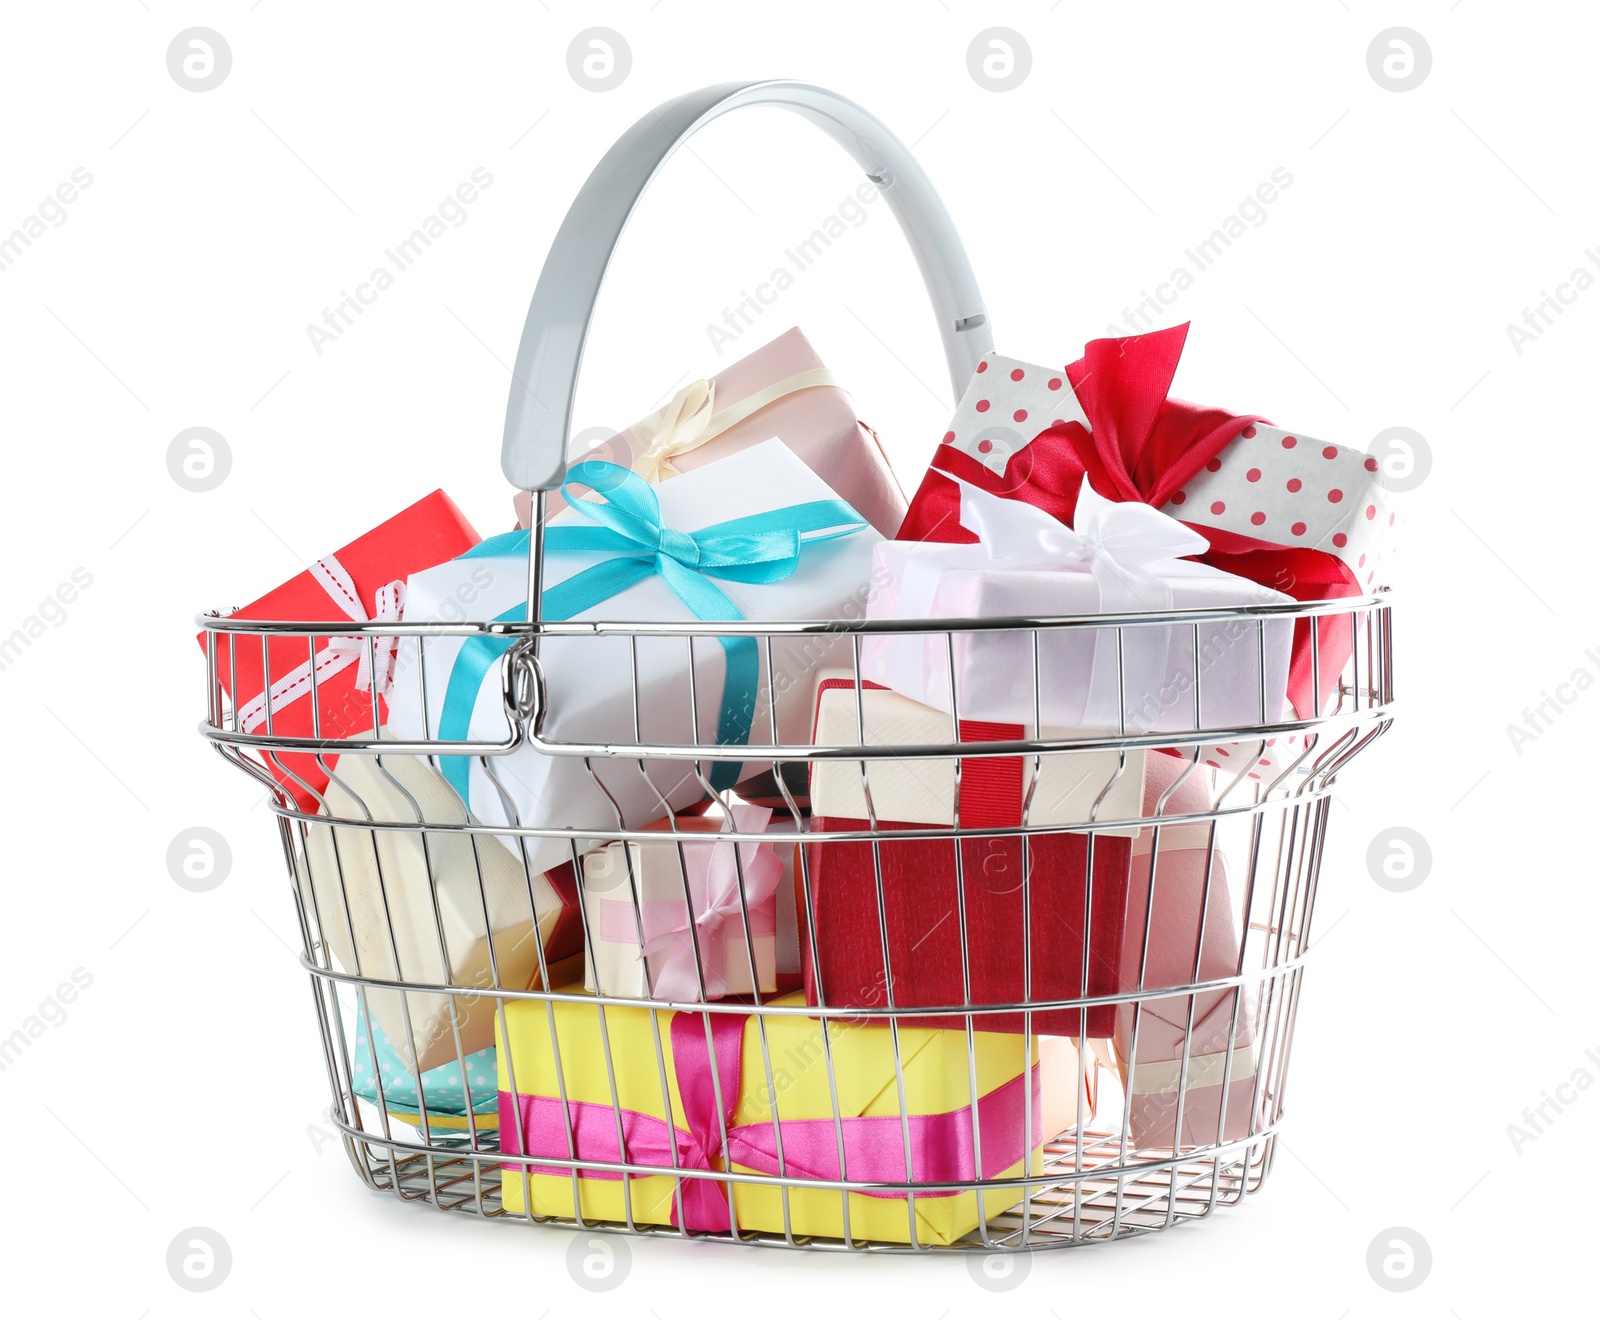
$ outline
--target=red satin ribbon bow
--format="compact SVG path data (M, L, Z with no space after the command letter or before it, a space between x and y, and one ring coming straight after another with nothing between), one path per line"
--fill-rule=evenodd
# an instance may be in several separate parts
M1000 475L950 443L940 445L898 535L901 540L971 543L977 538L961 525L958 478L989 492L1038 506L1070 526L1085 474L1096 491L1118 501L1137 501L1161 508L1249 425L1267 420L1174 400L1167 396L1189 328L1188 323L1149 334L1088 342L1083 358L1064 369L1090 426L1075 420L1050 425L1013 454ZM1307 602L1361 594L1354 572L1337 557L1324 551L1281 545L1191 521L1212 547L1197 560ZM1288 694L1301 719L1318 714L1313 696L1309 620L1297 620ZM1350 655L1349 629L1330 626L1320 629L1321 687L1324 695Z

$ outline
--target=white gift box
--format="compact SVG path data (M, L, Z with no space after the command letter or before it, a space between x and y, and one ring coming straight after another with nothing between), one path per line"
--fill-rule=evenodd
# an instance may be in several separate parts
M862 676L947 713L953 693L963 719L1035 725L1080 733L1175 733L1277 722L1284 714L1293 621L1228 618L1196 625L1131 626L1116 628L1043 629L1038 632L1036 673L1033 633L1023 630L956 633L953 665L944 633L873 636L863 644ZM885 542L877 547L877 574L867 616L884 619L1041 617L1292 603L1285 594L1182 557L1205 550L1204 539L1146 505L1103 501L1086 483L1077 505L1077 532L1033 506L962 486L962 524L979 536L977 544Z
M664 833L659 842L614 841L583 856L583 900L587 930L585 988L594 993L685 1002L708 1000L777 990L778 895L786 870L771 844L719 842L716 837L728 822L705 816L677 818L676 828L691 840ZM765 831L772 813L767 808L735 803L732 824L743 832ZM749 913L748 941L743 917ZM792 886L787 899L793 909Z
M543 732L551 742L715 744L726 669L724 653L716 638L591 636L544 638L539 649L549 704ZM594 759L592 776L582 757L551 756L525 746L508 755L470 760L470 809L484 823L555 827L638 828L700 800L705 789L691 762L647 758L642 761ZM726 520L839 497L780 441L772 439L653 487L664 526L688 533ZM851 534L805 544L796 572L776 583L715 582L749 619L824 620L861 617L879 534L864 526ZM406 621L462 620L464 608L473 619L492 619L526 601L527 560L522 553L456 559L412 576L407 583ZM771 741L773 722L784 742L805 742L810 730L811 677L818 666L848 656L848 637L808 636L776 639L758 643L761 670L750 721L752 747ZM390 727L398 737L438 738L446 691L463 638L428 638L420 683L415 672L400 672L390 702ZM651 576L573 617L579 619L654 621L692 620L690 611L658 576ZM505 741L508 729L496 663L477 690L466 737L491 743ZM550 552L545 563L545 591L610 557L605 552ZM567 839L528 837L526 843L533 868L547 869L573 856ZM691 715L691 675L699 727Z
M495 986L520 990L535 987L540 974L539 952L561 916L563 901L547 876L535 870L531 883L519 857L493 835L313 824L308 828L304 856L296 859L303 902L314 914L330 952L344 969L368 978L477 988L456 996L371 988L366 993L370 1014L406 1065L425 1071L459 1056L463 1056L494 1045ZM342 755L325 794L329 812L341 818L457 825L470 823L458 796L426 761L413 756Z

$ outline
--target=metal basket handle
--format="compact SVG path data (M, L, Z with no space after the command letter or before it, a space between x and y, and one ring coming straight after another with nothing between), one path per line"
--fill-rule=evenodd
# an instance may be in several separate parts
M702 127L727 112L750 105L786 108L814 123L848 151L887 198L914 253L938 320L955 398L959 398L981 357L992 348L992 334L973 272L945 206L911 152L874 116L848 99L822 88L798 82L770 81L716 85L677 97L645 115L612 146L590 175L568 211L541 272L519 345L505 426L501 468L517 488L535 491L553 488L563 478L576 382L593 310L610 258L640 197L663 164Z

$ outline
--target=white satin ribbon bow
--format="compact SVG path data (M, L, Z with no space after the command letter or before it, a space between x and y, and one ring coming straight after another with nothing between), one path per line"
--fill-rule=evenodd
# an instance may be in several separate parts
M313 678L318 686L353 663L359 664L355 687L361 691L370 691L374 684L373 665L364 636L331 636L315 656L272 684L269 692L261 694L239 711L241 731L251 733L265 723L269 696L274 713L313 690ZM404 610L405 582L398 579L378 588L370 617L364 609L352 578L335 556L330 555L310 566L311 575L352 622L400 622ZM399 645L398 637L374 638L373 651L377 660L377 693L385 698L392 689Z
M1046 571L1091 574L1098 589L1099 614L1171 609L1175 598L1165 576L1193 573L1194 565L1178 561L1209 549L1207 539L1146 503L1110 501L1096 492L1084 477L1071 528L1032 504L1002 498L960 481L961 525L979 537L975 544L929 546L905 562L895 614L902 618L932 618L941 577L948 570ZM1165 673L1170 628L1141 627L1123 630L1123 691L1130 694L1159 687ZM1094 674L1116 673L1117 633L1096 629ZM911 647L894 647L892 666L922 664Z

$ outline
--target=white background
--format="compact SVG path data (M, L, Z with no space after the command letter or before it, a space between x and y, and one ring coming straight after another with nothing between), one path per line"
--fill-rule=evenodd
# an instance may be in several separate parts
M906 1314L1499 1315L1559 1280L1590 1291L1599 1092L1588 1089L1520 1150L1507 1127L1581 1069L1600 1078L1591 948L1598 907L1585 825L1598 694L1586 691L1519 752L1506 729L1580 667L1600 676L1589 535L1597 466L1591 404L1600 292L1585 292L1520 353L1506 330L1600 246L1600 192L1592 168L1598 16L1577 6L1312 0L1299 4L944 3L387 5L109 0L102 4L6 6L0 52L0 235L19 225L80 166L94 181L0 276L0 404L7 458L0 635L20 626L80 567L93 582L1 675L9 811L0 1036L24 1025L80 967L93 983L0 1076L6 1155L0 1205L8 1293L28 1309L96 1316L737 1314L787 1316L867 1304ZM1016 1291L985 1292L961 1259L849 1260L642 1241L621 1288L596 1296L568 1277L569 1233L498 1228L400 1206L365 1192L327 1132L323 1076L276 833L257 788L206 750L194 612L250 599L438 485L487 533L509 526L509 495L495 463L511 360L544 253L570 199L606 146L650 106L704 83L768 76L816 80L867 104L915 149L947 200L983 284L1002 353L1062 364L1112 325L1280 166L1294 182L1170 311L1194 323L1175 391L1359 447L1395 424L1422 432L1434 455L1393 570L1402 719L1340 782L1280 1160L1260 1197L1207 1223L1108 1249L1037 1255ZM720 358L705 331L860 182L846 158L802 122L759 111L719 122L668 166L618 253L592 336L577 424L623 427L679 384L799 323L854 391L913 485L950 409L942 361L915 270L881 202ZM494 184L348 331L317 354L305 330L480 165ZM216 1292L188 1294L166 1272L168 1242L194 1224L225 1236L234 1265ZM1420 1289L1394 1296L1368 1277L1367 1245L1394 1224L1423 1234L1434 1262ZM168 843L201 824L232 844L232 873L212 893L185 892L167 874ZM1367 874L1367 844L1393 824L1426 837L1433 869L1412 893L1385 892ZM623 34L633 67L615 91L586 91L567 73L567 44L592 24ZM233 456L226 482L194 494L168 476L167 445L192 425L219 430ZM225 82L195 94L168 75L167 45L194 24L221 32L234 58ZM1414 91L1387 91L1367 72L1368 43L1397 24L1426 37L1433 68ZM1015 91L993 92L967 73L968 43L993 24L1023 34L1032 70Z

